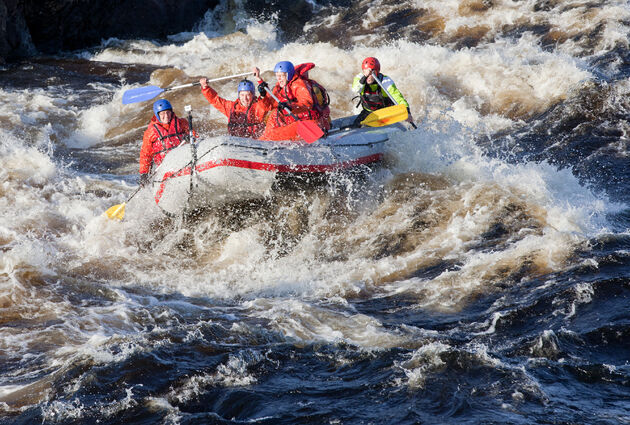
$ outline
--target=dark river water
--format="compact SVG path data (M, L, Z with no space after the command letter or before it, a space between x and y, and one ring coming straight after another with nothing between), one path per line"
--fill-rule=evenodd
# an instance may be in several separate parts
M193 31L159 41L109 39L96 48L11 63L0 70L0 424L27 424L630 424L630 45L630 8L625 1L365 1L351 4L321 3L300 38L288 41L271 20L257 20L238 9L206 16ZM151 84L164 87L245 72L258 65L269 81L276 61L315 62L310 76L329 89L333 119L358 113L350 86L365 56L376 56L409 102L418 128L390 138L383 164L362 177L335 173L324 183L280 188L257 202L212 208L191 219L164 218L158 225L107 220L102 212L126 200L138 185L138 158L143 132L152 114L151 101L122 105L124 91ZM199 137L225 137L226 118L210 106L196 87L168 92L176 112L191 104ZM236 99L236 80L212 84L222 97Z

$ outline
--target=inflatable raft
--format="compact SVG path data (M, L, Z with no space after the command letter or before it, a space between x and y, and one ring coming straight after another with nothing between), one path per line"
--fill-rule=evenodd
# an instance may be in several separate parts
M227 203L257 199L269 195L275 182L286 175L297 175L304 176L335 172L382 161L386 144L392 133L408 130L407 124L402 122L383 127L371 127L333 130L326 136L311 144L293 141L267 141L233 137L220 137L204 139L192 144L183 144L169 152L153 175L151 187L153 198L158 207L168 215L178 215L188 210ZM334 121L333 125L341 128L354 117Z

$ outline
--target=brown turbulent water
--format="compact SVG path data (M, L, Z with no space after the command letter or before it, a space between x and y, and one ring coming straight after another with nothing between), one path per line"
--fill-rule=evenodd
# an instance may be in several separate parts
M369 0L347 4L322 3L300 39L285 42L271 22L256 22L233 10L222 34L204 27L167 42L108 40L99 48L10 64L0 70L0 423L320 423L343 424L394 423L630 423L628 350L630 291L630 203L628 155L628 29L630 10L625 2L529 1L390 2ZM316 62L313 76L330 90L334 118L355 114L350 83L364 56L376 55L409 101L419 128L391 138L383 165L363 174L337 174L320 183L288 185L255 202L209 209L185 220L166 217L158 223L111 222L101 212L126 199L136 187L140 137L151 115L151 102L122 106L123 91L148 84L165 87L260 67L269 81L276 61ZM176 111L192 105L197 131L205 137L223 137L226 120L193 88L168 93ZM235 98L235 80L212 85L226 98Z

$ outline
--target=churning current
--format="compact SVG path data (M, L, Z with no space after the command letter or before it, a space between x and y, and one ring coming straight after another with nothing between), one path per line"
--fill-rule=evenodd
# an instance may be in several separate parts
M630 424L630 169L629 165L630 9L625 1L366 1L313 3L317 11L295 39L287 40L271 19L259 19L234 6L230 13L208 13L195 29L164 41L108 39L95 48L19 61L0 67L0 424L225 424L240 423L277 424ZM394 134L387 143L383 163L361 174L333 173L325 182L285 185L257 201L212 207L190 218L165 217L157 223L108 220L102 212L127 200L138 185L138 159L143 133L153 113L150 101L122 105L124 91L148 85L167 87L249 71L255 65L270 82L277 61L314 62L310 75L329 90L332 119L358 114L351 83L367 56L376 57L408 101L418 129ZM226 138L226 118L208 104L197 86L165 93L177 112L190 105L199 138ZM211 83L222 97L235 100L237 79Z

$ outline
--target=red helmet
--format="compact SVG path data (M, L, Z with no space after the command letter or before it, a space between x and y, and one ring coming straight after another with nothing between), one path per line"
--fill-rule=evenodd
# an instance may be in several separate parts
M380 62L374 57L368 57L363 60L362 65L362 69L371 68L377 75L380 71Z

